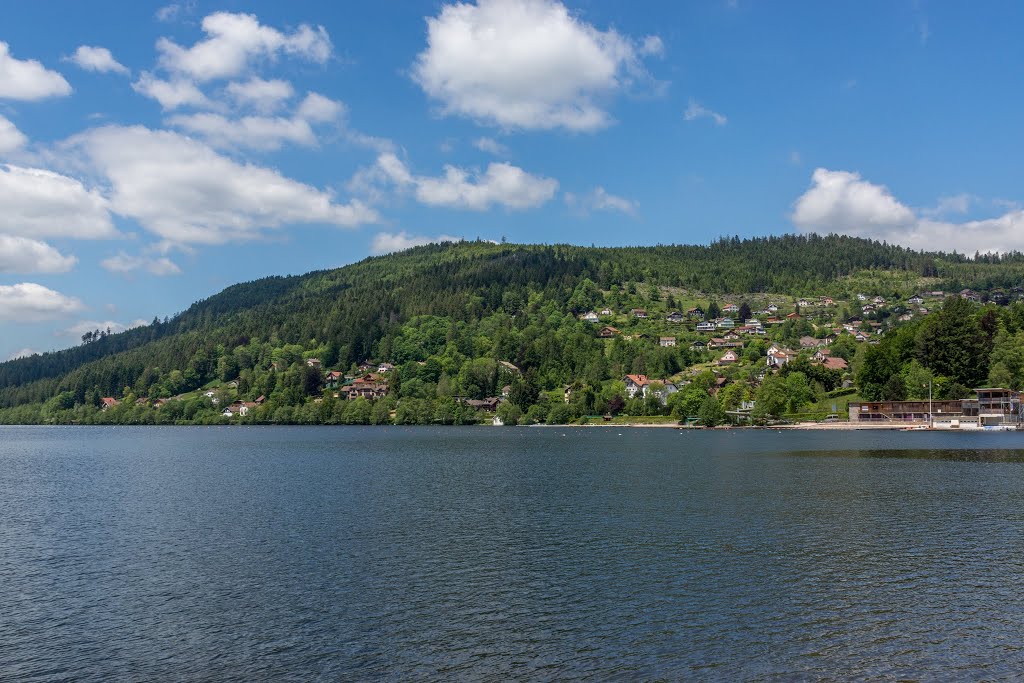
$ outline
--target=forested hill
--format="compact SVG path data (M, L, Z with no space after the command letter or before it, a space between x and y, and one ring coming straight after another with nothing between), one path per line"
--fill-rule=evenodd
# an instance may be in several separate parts
M865 271L897 271L926 278L948 288L971 286L981 290L1018 283L1024 260L1018 255L970 259L958 254L924 253L858 238L812 235L720 240L708 246L668 246L616 248L498 244L477 241L424 246L396 254L370 258L346 267L299 276L273 277L232 286L177 315L142 328L103 337L74 348L0 364L0 407L42 401L64 390L81 397L89 389L110 395L139 384L140 378L172 368L189 369L199 382L216 374L216 362L224 351L257 339L278 344L324 343L330 364L342 367L378 355L380 345L405 322L422 315L442 316L456 322L473 322L500 310L512 316L536 301L552 302L561 311L575 311L574 295L583 281L592 281L600 290L618 289L629 293L661 286L700 295L763 292L792 295L849 293L842 278Z

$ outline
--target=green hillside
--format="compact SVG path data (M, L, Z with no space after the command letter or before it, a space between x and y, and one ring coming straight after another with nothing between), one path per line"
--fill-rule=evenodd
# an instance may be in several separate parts
M494 407L466 403L499 396L508 387L505 412L562 418L607 410L625 374L642 374L685 386L695 377L702 385L725 373L710 350L700 348L696 318L670 323L664 317L699 305L710 314L730 301L766 315L769 303L779 307L779 314L796 313L800 297L831 298L833 303L771 325L769 332L743 339L740 366L749 364L747 376L728 380L737 395L752 396L761 384L766 348L773 342L798 346L801 337L826 337L852 318L881 340L881 332L920 322L904 299L920 291L975 289L979 298L1009 305L1024 273L1022 256L968 258L957 254L925 253L851 237L813 235L721 240L710 245L619 248L520 245L471 242L425 246L328 271L259 280L232 286L171 318L119 334L102 336L74 348L0 364L0 422L146 422L219 421L227 403L255 403L241 420L287 422L351 421L346 412L358 405L356 420L399 421L474 421ZM370 360L395 366L359 397L347 402L342 389L359 383L358 364ZM889 303L866 315L857 294L884 297ZM835 389L843 377L808 379L809 391ZM598 325L580 320L581 314L608 308ZM622 410L671 411L652 402ZM575 403L562 401L566 388L579 390ZM644 319L628 313L639 307L650 312ZM597 334L602 327L616 328L607 339ZM662 346L659 337L674 336L674 345ZM120 402L102 411L102 398ZM324 379L330 369L340 373L334 382ZM203 393L219 391L216 404Z

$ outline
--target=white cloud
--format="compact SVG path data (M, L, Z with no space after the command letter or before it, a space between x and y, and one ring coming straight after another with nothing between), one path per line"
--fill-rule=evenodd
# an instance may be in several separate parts
M195 0L190 0L184 4L178 3L170 4L159 8L155 13L155 17L158 21L165 22L171 22L176 20L183 14L191 14L195 7Z
M145 228L172 244L213 244L258 237L263 230L299 223L314 223L351 227L379 221L376 211L357 201L339 205L330 193L285 177L277 171L252 164L241 164L219 154L200 142L170 131L153 131L141 126L129 127L111 126L88 131L72 139L71 145L79 148L111 185L110 204L113 211L136 220Z
M489 137L482 137L475 140L473 144L478 150L498 156L503 156L508 154L508 150L506 146Z
M641 55L650 56L662 56L665 51L664 44L660 37L653 35L645 37L641 43L638 51Z
M0 154L5 154L16 150L24 146L27 142L27 138L11 121L0 115Z
M972 195L966 193L962 193L953 196L941 197L936 206L921 210L921 214L930 217L939 217L951 214L964 214L968 212L972 203L976 198Z
M30 237L63 237L81 239L91 239L113 237L117 235L108 210L108 202L98 191L88 189L78 180L46 170L0 164L0 226L0 233Z
M539 129L563 128L574 131L592 131L611 125L612 119L603 107L604 100L646 76L639 58L657 48L658 44L651 36L639 43L612 30L601 31L575 17L558 0L481 0L475 5L467 3L445 4L437 17L428 18L428 44L412 67L413 78L429 96L441 102L444 113L461 115L506 128Z
M77 299L62 294L35 283L21 283L13 285L0 285L0 320L8 320L18 322L32 322L63 317L82 309L82 303Z
M684 113L684 119L687 121L692 121L704 118L711 118L717 126L721 126L726 124L728 120L726 116L705 107L691 98L687 108Z
M59 251L46 243L25 237L0 234L0 273L16 273L20 274L35 273L62 273L70 271L78 260L74 256L63 256Z
M111 72L125 75L129 74L129 69L114 59L109 49L103 47L82 45L78 47L75 53L68 60L87 70L102 73Z
M1016 209L994 218L956 223L928 218L929 211L916 212L898 201L887 188L864 180L856 173L818 168L812 176L812 187L794 202L792 219L797 228L806 232L833 232L886 241L922 250L937 251L956 251L967 254L1024 250L1024 211ZM947 204L947 210L966 209L967 204L959 200Z
M102 321L84 320L80 321L75 324L56 333L59 336L65 336L79 338L86 333L98 330L102 332L110 331L113 335L134 328L147 326L149 324L146 320L138 319L127 324L123 324L112 320Z
M30 348L23 348L11 354L7 359L8 361L22 358L26 358L34 355L38 355L42 353L37 350Z
M72 92L71 87L61 74L47 69L37 60L19 60L11 56L8 43L0 41L0 99L8 99L32 101L58 96L67 96Z
M608 193L603 187L599 186L588 194L581 196L566 192L564 198L567 206L574 211L582 214L586 214L592 211L616 211L630 215L636 215L639 206L638 202Z
M438 177L418 176L411 174L406 165L392 153L384 153L378 159L376 169L380 176L401 187L411 187L418 201L427 205L481 211L489 209L493 205L499 205L509 209L520 210L538 207L551 199L559 187L557 180L532 175L515 166L505 163L491 163L483 174L472 173L454 166L446 165L444 175Z
M912 227L916 220L914 213L907 207L898 202L884 186L875 185L861 179L860 174L817 168L812 175L813 186L795 202L792 218L795 225L802 230L821 230L855 234L865 233L865 236L885 231L902 231Z
M290 34L285 34L273 28L261 25L255 15L219 12L205 16L201 27L208 37L189 48L183 47L164 37L157 42L161 65L172 72L183 74L199 82L231 77L243 72L253 60L261 58L272 59L282 53L323 64L330 57L332 49L330 40L323 26L315 28L303 24Z
M219 114L209 113L196 113L198 114L174 116L167 120L169 124L202 137L215 147L224 148L247 148L261 150L277 150L285 143L292 143L308 147L317 146L317 138L308 122L302 119L292 119L281 117L248 116L237 119L229 119Z
M328 122L336 120L346 112L343 104L314 92L309 92L296 111L297 118L315 122Z
M177 78L170 80L163 80L148 72L143 72L138 80L132 84L133 89L140 94L157 100L164 110L170 110L185 106L205 108L212 108L213 104L210 101L194 83L186 79Z
M445 242L460 242L462 238L443 234L435 237L419 236L410 235L404 231L396 233L381 232L374 236L371 245L371 250L373 254L377 255L399 251L427 244Z
M182 274L179 266L167 257L152 258L128 255L122 251L114 256L101 261L100 265L108 271L127 275L139 270L144 270L155 276L165 276Z
M278 79L266 80L257 77L253 77L246 81L229 83L225 89L227 93L238 105L251 107L262 113L270 113L280 108L283 103L294 95L294 89L288 81Z

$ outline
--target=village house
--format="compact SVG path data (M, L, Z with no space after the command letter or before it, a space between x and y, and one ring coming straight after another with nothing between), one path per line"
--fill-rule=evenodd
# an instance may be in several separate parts
M482 399L473 399L463 400L464 404L475 409L487 412L495 412L500 403L500 399L496 397L489 397Z
M306 365L311 368L318 369L321 367L321 361L317 358L310 358L306 360Z
M624 378L625 387L627 395L631 399L636 397L637 394L642 392L647 385L649 381L647 376L643 374L627 374Z
M659 346L664 347L672 347L676 346L676 338L672 336L661 336L659 339Z
M915 305L919 305L924 303L924 298L920 295L915 295L910 297L907 301L910 304Z
M599 330L598 335L599 338L611 338L617 335L621 334L621 331L614 327L610 326L605 326Z
M726 365L733 364L739 362L739 356L735 351L729 350L721 357L717 361L717 365Z
M821 296L819 299L820 304L826 306L830 306L834 305L834 301L832 298L825 296Z
M379 364L377 370L378 373L383 374L390 372L394 370L394 365L385 362Z
M722 318L717 321L717 327L720 329L732 329L735 325L735 321L731 318Z
M802 336L799 340L799 344L801 348L815 348L820 345L820 341L816 338L808 336Z
M697 351L704 351L707 345L704 341L700 340L696 340L689 346L690 350Z
M373 373L368 373L353 380L353 382L342 387L339 392L340 397L349 400L354 400L361 397L372 400L386 396L388 389L387 383L380 375Z
M862 312L865 313L871 313L875 311L875 306L872 304L867 304L862 307Z
M723 312L728 313L737 313L740 307L733 303L727 303L722 309Z
M639 395L646 398L649 395L654 395L660 402L663 405L667 404L667 399L669 395L678 391L678 387L673 383L666 380L651 380L646 375L640 374L630 374L625 376L624 380L627 396L632 399ZM652 389L652 384L660 384L663 388L659 390Z
M344 375L339 371L330 371L325 374L324 382L327 389L336 389L344 380Z
M120 404L120 401L114 398L110 397L103 397L100 399L101 403L101 411L105 411L111 408L115 407Z
M980 302L980 297L977 292L972 291L974 290L964 288L958 295L962 298L974 302Z
M687 310L687 316L692 319L703 319L705 315L704 311L701 307L697 306Z
M846 360L838 357L829 357L821 361L822 366L830 370L837 370L843 372L848 369L848 364Z
M858 301L866 301L868 297L865 294L859 293L856 296L856 297Z
M819 362L823 361L827 358L831 357L832 351L826 348L819 348L812 357L813 360Z
M886 300L883 296L877 296L873 298L872 302L877 305L884 305L886 304Z
M792 313L787 314L786 318L790 320L800 319L800 317L799 313L794 312Z
M774 313L778 312L779 308L778 306L773 303L772 304L768 304L770 305L765 309L770 313Z
M737 339L730 340L725 338L716 338L711 339L708 343L707 347L711 349L730 348L742 348L743 343Z
M630 316L640 319L646 319L648 316L648 312L644 309L635 308L630 310Z
M798 306L802 308L809 307L812 305L812 302L805 298L801 298L797 303Z
M581 316L581 318L584 322L595 323L599 322L599 318L598 314L593 311L590 311Z
M677 311L672 311L666 318L667 322L675 324L681 323L685 321L685 316L681 313Z
M499 370L500 369L505 372L509 373L513 375L517 375L521 374L521 369L517 366L510 362L501 360L503 361L498 361Z
M716 324L713 322L707 321L709 322L701 322L697 324L696 329L697 332L714 332L716 329Z

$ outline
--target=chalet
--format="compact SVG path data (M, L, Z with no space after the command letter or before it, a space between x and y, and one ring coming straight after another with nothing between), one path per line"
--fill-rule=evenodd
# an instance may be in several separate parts
M816 338L808 336L802 336L799 340L799 344L801 348L815 348L820 345L820 341Z
M963 289L959 294L960 297L967 300L975 302L980 302L980 297L977 293L972 290L968 289Z
M321 361L317 358L310 358L306 360L306 365L311 368L319 369L321 366Z
M676 346L676 338L672 336L661 336L659 339L659 347L672 347Z
M351 383L344 386L339 390L339 395L348 400L354 400L361 397L372 400L386 396L388 389L387 383L380 375L373 373L368 373L355 379Z
M114 398L110 397L104 397L100 399L101 403L101 411L105 411L111 408L115 407L120 404L120 401Z
M581 316L581 318L584 322L595 323L599 322L599 317L597 313L593 311L590 311Z
M863 314L864 313L871 313L875 311L875 306L872 304L867 304L862 307Z
M690 350L699 351L704 351L707 345L704 341L700 340L696 340L689 346Z
M749 326L758 327L762 327L762 322L757 318L749 318L744 321L745 325Z
M677 311L669 313L666 317L667 322L675 324L681 323L685 321L685 316L681 313Z
M721 318L716 322L718 329L732 329L735 325L735 321L731 318Z
M831 297L823 296L818 298L821 305L828 306L834 306L834 301Z
M339 371L330 371L325 374L324 384L328 389L336 389L344 380L344 375Z
M936 290L928 292L928 296L936 298L944 298L945 294L942 290ZM1015 288L1015 292L1016 290L1018 288Z
M609 308L605 308L600 311L600 316L608 317L614 315L614 312Z
M360 363L357 367L359 372L364 373L372 372L379 366L376 364L369 360L367 360Z
M255 409L258 405L254 402L245 402L238 399L226 407L222 413L223 417L231 417L237 415L243 417L247 416L250 410Z
M886 303L886 299L881 296L877 296L872 299L873 303L877 305L885 305Z
M774 313L778 312L779 308L778 306L774 304L770 304L766 309L769 313Z
M767 353L766 361L768 366L778 368L788 363L791 359L790 355L781 351Z
M857 332L853 337L859 342L864 342L869 340L870 338L869 336L861 332Z
M726 365L733 364L739 362L739 356L735 351L729 350L721 357L717 361L717 365Z
M827 358L831 357L831 350L826 348L819 348L815 353L812 358L814 360L820 362L824 361Z
M468 406L478 410L482 410L486 412L495 412L500 403L500 399L496 397L488 397L480 400L472 399L462 401Z
M919 305L924 303L924 298L920 295L914 295L907 300L907 303L914 305Z
M385 374L386 373L395 370L394 365L385 362L378 365L377 372L381 374Z
M835 370L843 372L848 369L848 364L846 360L838 357L829 357L821 361L821 365L827 369L831 370Z
M801 298L797 303L801 308L808 307L812 306L812 302L807 299L803 298Z
M264 395L260 395L255 399L254 403L257 405L261 405L266 402L266 398Z
M910 311L901 315L897 319L898 321L903 322L907 322L913 319L913 315Z
M794 312L792 313L787 314L786 318L789 320L793 320L798 319L800 318L800 314Z
M723 312L728 313L736 313L740 310L738 305L730 303L725 305L722 309Z
M687 317L694 319L703 319L705 315L704 311L700 306L694 307L687 310Z
M610 326L605 326L598 331L598 338L611 338L617 335L621 334L621 331L614 327Z
M784 323L785 321L775 317L768 317L765 322L766 325L778 325Z
M648 312L644 309L635 308L630 310L630 316L640 319L646 319L648 316Z
M716 323L708 321L710 322L701 322L697 324L696 329L697 332L714 332L716 329Z
M511 391L511 385L506 385L502 387L501 394L503 399L507 399L510 395Z
M707 347L711 349L728 348L742 348L743 344L738 338L732 340L725 338L713 338L708 342Z
M644 389L649 383L648 376L641 374L627 374L624 379L627 394L629 398L635 398L638 393L642 393Z

